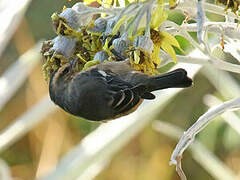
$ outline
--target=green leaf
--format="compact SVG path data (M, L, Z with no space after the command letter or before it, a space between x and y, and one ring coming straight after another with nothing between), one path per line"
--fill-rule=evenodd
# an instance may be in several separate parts
M157 72L163 73L167 72L173 67L176 65L174 62L170 62L165 65L157 69L159 71Z

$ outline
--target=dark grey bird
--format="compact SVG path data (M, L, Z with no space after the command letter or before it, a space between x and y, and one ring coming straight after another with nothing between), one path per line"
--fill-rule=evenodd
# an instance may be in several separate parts
M144 99L151 100L156 97L151 92L158 90L169 88L181 88L190 87L192 84L192 80L187 76L187 72L183 69L177 69L167 73L154 76L150 76L135 70L130 65L129 60L117 62L106 62L91 67L87 70L82 72L77 72L75 69L78 60L72 60L51 74L49 86L49 91L51 100L67 112L73 115L81 117L90 120L97 121L114 119L121 116L126 115L136 110L143 100Z

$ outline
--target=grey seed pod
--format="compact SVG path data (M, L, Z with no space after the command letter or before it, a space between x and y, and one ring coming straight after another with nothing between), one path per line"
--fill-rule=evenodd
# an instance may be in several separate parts
M101 32L103 32L106 28L107 22L108 21L104 18L101 17L97 19L94 24L97 29Z
M61 17L65 19L66 19L67 25L71 27L70 28L77 30L80 26L84 26L88 24L88 22L89 24L92 18L92 15L86 14L81 14L74 10L75 9L70 8L66 8L63 12L59 14L59 17Z
M127 39L120 37L122 38L118 38L114 40L112 44L113 44L114 48L117 52L122 53L130 46L130 41Z
M105 32L103 33L106 35L110 35L111 34L114 27L116 23L116 18L112 18L110 19L109 19L107 23Z
M96 53L94 57L94 60L99 60L100 62L104 62L103 61L108 59L109 56L108 55L105 51L100 51Z
M150 53L152 53L153 49L153 44L154 46L153 42L150 37L144 36L145 35L142 35L138 36L134 39L133 46L142 48L143 49L149 52Z
M53 47L50 49L53 50L63 55L66 59L70 58L73 54L75 49L76 44L76 40L72 38L68 38L64 36L59 36L55 37L52 41L53 43Z
M78 22L79 26L84 26L88 25L91 21L93 17L93 14L95 13L86 13L86 11L88 11L92 9L93 9L93 8L83 4L84 3L78 2L80 3L76 3L72 8L79 16L79 20Z
M111 34L113 29L117 22L118 18L116 17L112 18L110 18L107 22L106 29L104 33L104 34L108 36L109 35ZM124 28L124 24L122 24L119 28L119 30L117 30L121 33L119 34L123 34Z
M72 6L72 9L78 13L80 13L87 10L91 9L92 8L88 6L83 4L82 2L79 2L75 4Z
M96 19L94 23L94 26L88 29L89 31L97 33L103 33L105 31L107 23L107 19L101 17L97 19Z
M77 12L70 8L66 8L63 12L59 14L59 17L61 17L65 19L66 19L67 24L70 28L74 29L77 29L79 26L78 22L79 16L77 13Z

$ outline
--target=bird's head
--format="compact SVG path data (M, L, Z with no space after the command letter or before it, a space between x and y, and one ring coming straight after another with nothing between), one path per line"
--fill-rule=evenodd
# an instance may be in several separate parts
M77 69L78 59L74 59L72 60L68 63L67 63L58 69L54 72L52 73L51 77L50 84L54 85L65 83L71 80L76 72L77 72Z

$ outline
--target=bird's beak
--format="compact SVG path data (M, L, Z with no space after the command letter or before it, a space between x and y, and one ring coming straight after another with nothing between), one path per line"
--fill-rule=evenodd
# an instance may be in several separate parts
M74 58L74 59L70 61L71 68L75 73L78 69L78 65L77 67L78 63L78 59L76 58Z

